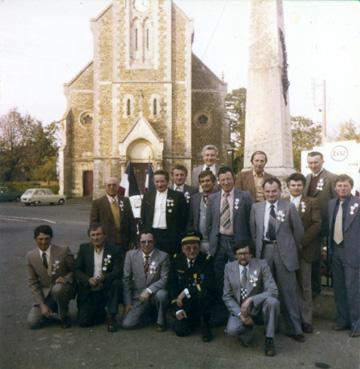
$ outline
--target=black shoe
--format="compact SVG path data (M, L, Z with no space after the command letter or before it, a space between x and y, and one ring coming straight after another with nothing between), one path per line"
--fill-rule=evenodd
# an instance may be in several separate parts
M113 333L117 331L117 324L115 316L111 316L107 318L107 331Z
M266 357L267 356L275 356L276 354L276 352L273 338L265 338L265 344L264 349Z
M165 332L167 329L166 325L156 324L156 331L159 332Z
M305 343L305 336L303 334L300 334L296 335L289 335L289 337L293 338L295 341L303 343L304 341Z
M302 325L302 329L304 333L310 334L313 333L313 328L311 324L303 323Z
M202 327L201 331L202 339L203 342L211 342L213 339L213 335L211 331L209 325Z
M71 318L67 315L61 319L61 328L66 329L71 327L72 325Z

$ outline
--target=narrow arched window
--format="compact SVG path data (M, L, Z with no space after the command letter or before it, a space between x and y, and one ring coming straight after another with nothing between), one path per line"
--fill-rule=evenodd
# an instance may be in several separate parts
M131 103L130 99L127 99L126 112L127 116L130 116L131 114Z
M147 27L146 32L146 47L148 51L149 49L149 30Z
M135 28L135 50L138 50L138 30L139 29Z
M156 116L157 114L157 99L155 99L157 98L153 99L153 115Z

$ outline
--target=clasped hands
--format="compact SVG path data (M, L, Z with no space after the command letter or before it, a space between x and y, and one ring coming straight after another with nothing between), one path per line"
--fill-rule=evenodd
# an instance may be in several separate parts
M250 308L252 303L252 299L249 297L243 302L240 308L240 318L244 325L246 326L250 326L254 325L254 322L249 313Z

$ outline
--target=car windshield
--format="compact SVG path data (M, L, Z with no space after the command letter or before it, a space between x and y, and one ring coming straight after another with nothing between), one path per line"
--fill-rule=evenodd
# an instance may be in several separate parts
M34 189L29 189L25 191L24 194L25 195L29 195L33 193L34 191Z

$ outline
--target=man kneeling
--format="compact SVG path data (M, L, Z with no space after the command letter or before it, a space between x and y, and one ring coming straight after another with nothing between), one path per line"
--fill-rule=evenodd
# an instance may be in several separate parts
M215 283L212 257L204 254L200 252L201 236L200 232L188 232L183 237L181 242L182 246L182 253L174 255L171 268L170 287L170 293L172 301L172 305L175 309L176 317L174 324L174 331L179 336L186 336L191 334L194 330L198 322L200 322L203 342L209 342L213 339L209 324L211 308L215 292Z
M225 333L232 336L238 336L243 345L247 346L252 339L254 324L253 318L261 312L263 317L266 330L265 347L265 355L270 356L274 356L276 352L273 340L279 313L279 303L277 299L278 291L276 284L272 276L269 266L265 260L256 259L252 259L250 253L250 248L248 243L240 242L234 246L234 252L236 260L225 265L223 300L230 313Z

